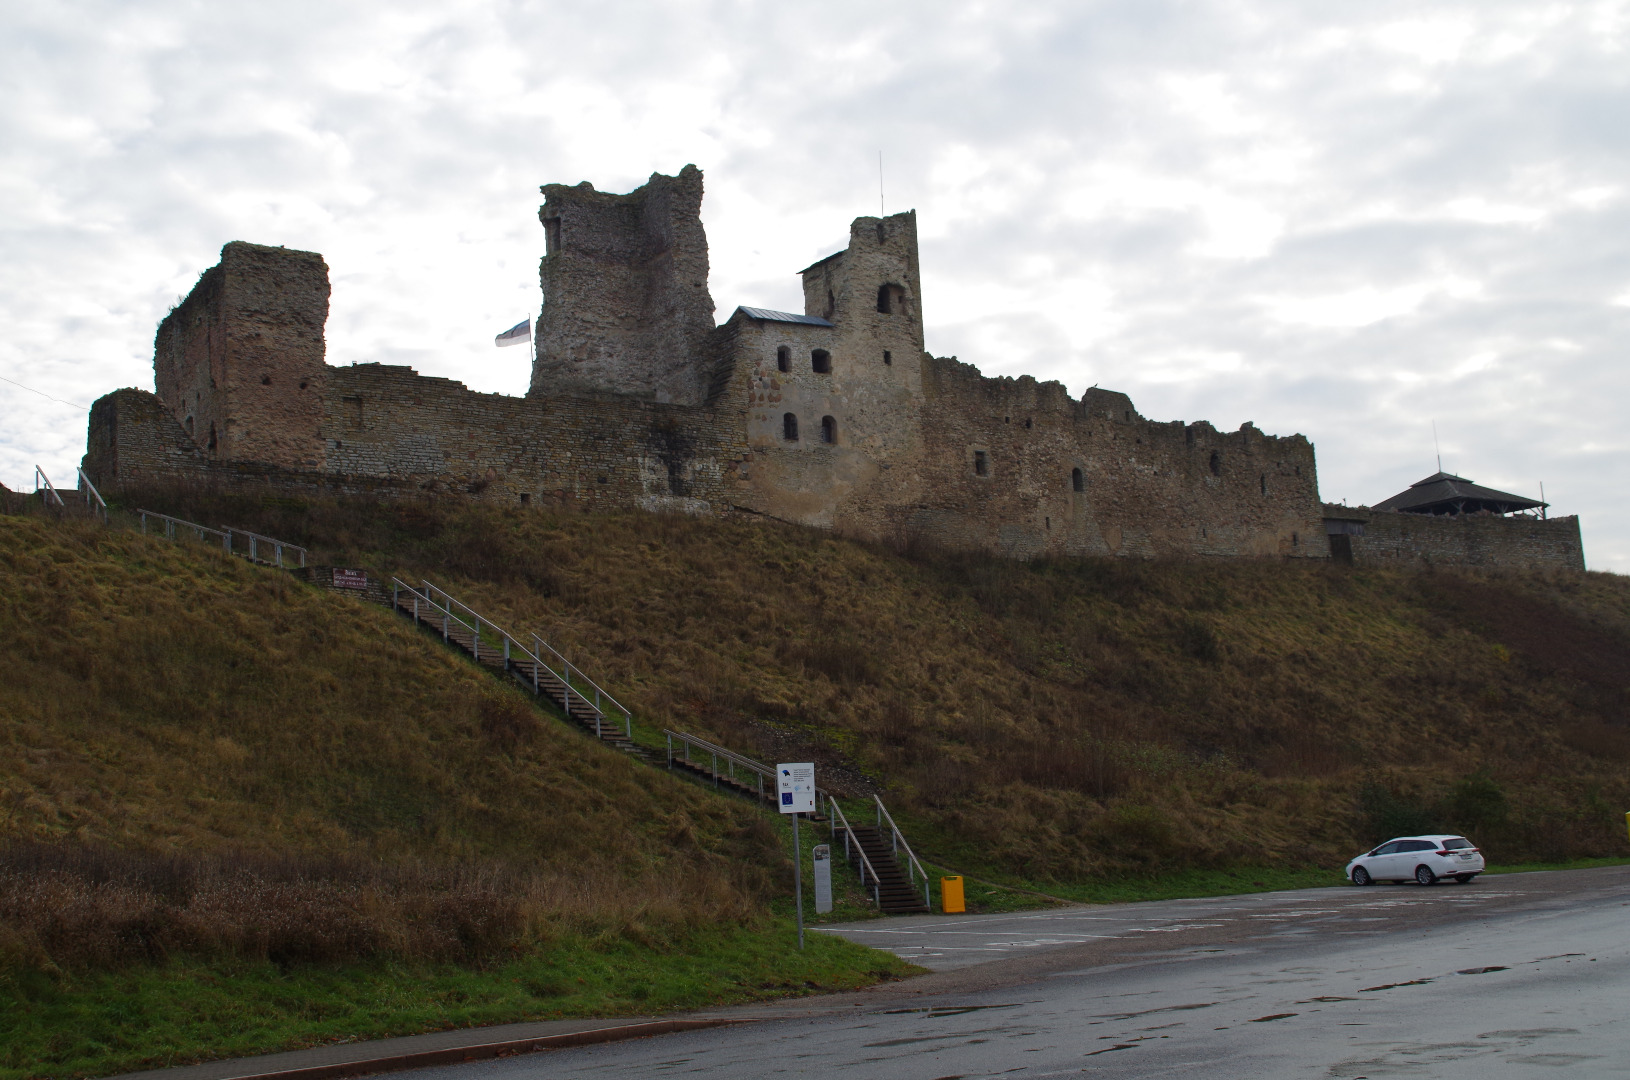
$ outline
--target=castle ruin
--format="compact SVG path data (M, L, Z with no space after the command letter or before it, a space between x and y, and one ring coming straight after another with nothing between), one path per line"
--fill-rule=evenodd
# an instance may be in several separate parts
M454 497L571 510L628 509L769 517L878 541L927 543L1021 558L1076 555L1329 558L1329 520L1319 499L1314 448L1306 438L1142 418L1126 395L1093 387L1075 400L1059 382L983 377L975 367L925 351L915 212L854 219L847 247L803 269L803 313L740 306L715 326L699 169L691 166L619 196L586 184L544 186L542 296L530 389L523 398L472 392L460 383L378 363L330 367L323 352L330 283L320 254L234 242L160 326L155 343L155 394L127 388L93 405L84 469L104 488L181 484L391 497ZM1583 566L1576 519L1555 519L1509 558L1485 542L1487 565L1551 564Z

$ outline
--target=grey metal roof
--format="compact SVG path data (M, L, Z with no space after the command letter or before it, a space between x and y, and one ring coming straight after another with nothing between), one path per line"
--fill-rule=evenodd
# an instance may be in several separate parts
M1547 506L1541 501L1480 486L1464 478L1440 471L1412 485L1409 489L1375 505L1372 509L1427 514L1454 514L1484 511L1501 514Z
M772 321L830 327L835 324L822 318L747 306L738 306L737 310L750 318L765 321Z

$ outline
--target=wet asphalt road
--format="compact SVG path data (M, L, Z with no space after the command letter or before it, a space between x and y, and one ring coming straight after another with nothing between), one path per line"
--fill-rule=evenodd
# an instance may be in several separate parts
M477 1080L694 1075L745 1080L773 1076L843 1076L908 1080L1007 1076L1439 1078L1630 1077L1630 867L1484 878L1468 886L1339 888L1218 899L1075 908L1013 916L916 918L849 925L835 931L912 958L935 973L865 992L721 1012L754 1021L739 1026L422 1071L422 1080Z

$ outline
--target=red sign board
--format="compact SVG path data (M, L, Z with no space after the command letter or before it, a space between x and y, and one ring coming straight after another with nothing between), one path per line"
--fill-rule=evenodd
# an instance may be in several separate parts
M352 569L332 568L332 581L334 586L345 588L363 589L367 587L368 579L365 571Z

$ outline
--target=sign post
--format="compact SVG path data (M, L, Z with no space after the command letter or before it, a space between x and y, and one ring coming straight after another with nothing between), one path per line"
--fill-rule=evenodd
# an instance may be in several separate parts
M799 814L813 812L815 807L814 763L783 763L777 765L778 808L781 813L793 815L793 833L795 857L795 899L797 915L799 949L804 949L804 934L801 877L801 856L799 832Z

